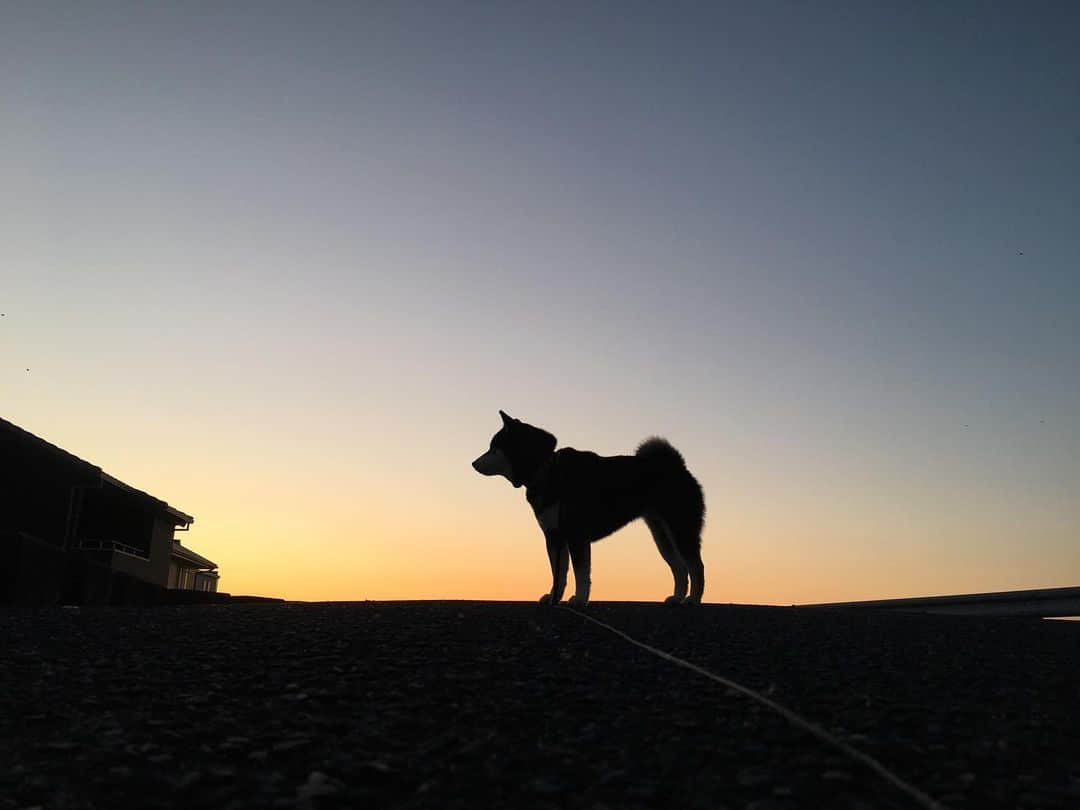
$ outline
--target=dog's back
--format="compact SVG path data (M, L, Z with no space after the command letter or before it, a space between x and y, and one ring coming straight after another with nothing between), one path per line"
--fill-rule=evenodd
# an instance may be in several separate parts
M567 447L556 451L545 482L529 495L542 503L561 503L563 523L579 529L592 541L605 537L633 520L653 514L663 515L667 522L685 532L699 535L703 521L704 505L700 487L686 468L679 452L663 439L652 438L642 444L635 455L604 456Z

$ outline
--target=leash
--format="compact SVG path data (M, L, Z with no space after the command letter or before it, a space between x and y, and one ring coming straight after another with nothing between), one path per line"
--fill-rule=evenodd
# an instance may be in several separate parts
M758 692L676 656L637 640L620 630L580 611L561 605L560 609L576 615L622 638L629 643L669 662L692 671L746 696L772 710L797 727L809 733L821 741L837 749L850 758L866 766L886 781L906 794L927 810L948 810L948 808L897 775L873 757L860 751L820 726Z

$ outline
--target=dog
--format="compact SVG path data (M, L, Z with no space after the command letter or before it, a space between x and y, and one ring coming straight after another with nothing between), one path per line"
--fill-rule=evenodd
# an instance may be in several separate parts
M687 468L680 453L664 439L654 437L642 442L634 455L605 457L567 447L556 450L557 440L553 434L500 412L502 427L491 439L489 449L471 464L476 471L487 476L503 475L517 488L526 487L526 497L544 534L552 575L552 588L539 599L542 605L558 605L565 591L569 560L573 565L576 591L567 604L575 608L588 605L591 585L591 545L639 517L645 520L660 554L671 570L675 589L666 604L700 604L704 589L704 569L700 549L705 507L702 488Z

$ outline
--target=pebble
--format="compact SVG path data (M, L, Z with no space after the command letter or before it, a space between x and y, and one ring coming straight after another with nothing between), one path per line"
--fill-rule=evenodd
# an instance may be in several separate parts
M180 789L185 789L199 782L202 778L202 773L196 769L185 773L176 783L176 787Z
M344 784L320 771L312 771L305 782L296 789L297 800L302 802L307 801L319 796L331 795L340 792Z
M821 778L826 781L852 781L853 777L851 773L847 771L838 769L831 769L821 773Z
M529 788L535 793L542 795L556 795L562 793L564 789L562 785L542 779L538 778L532 780L529 784Z
M792 810L795 806L792 802L786 799L775 798L756 799L745 806L745 810Z
M736 777L736 781L740 786L752 788L765 784L772 781L774 774L767 768L760 766L751 766L740 770Z
M272 750L276 752L283 752L309 745L312 741L307 738L295 738L276 743L272 746Z
M362 767L381 773L390 773L393 769L386 763L380 760L370 760L362 763Z
M66 741L55 741L44 743L38 747L43 750L58 752L66 752L74 750L79 747L77 743Z

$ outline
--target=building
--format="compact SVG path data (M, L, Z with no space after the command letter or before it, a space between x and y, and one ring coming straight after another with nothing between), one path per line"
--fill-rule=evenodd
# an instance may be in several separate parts
M175 533L189 530L195 519L171 505L112 476L92 464L0 418L0 546L0 554L7 562L0 570L0 603L117 603L152 600L155 589L217 590L217 565L176 541Z
M180 544L174 540L167 585L171 589L190 590L204 592L216 592L219 575L216 564Z

